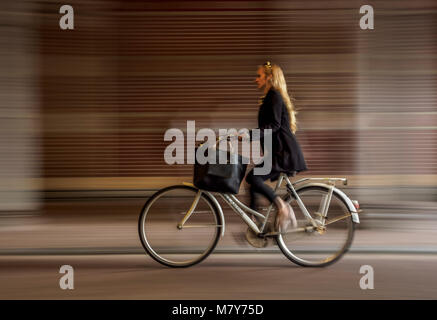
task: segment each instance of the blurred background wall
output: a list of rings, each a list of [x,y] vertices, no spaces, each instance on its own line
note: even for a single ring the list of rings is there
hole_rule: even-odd
[[[38,29],[37,4],[32,2],[2,1],[0,5],[0,126],[0,211],[17,210],[33,210],[38,206],[40,194],[43,188],[40,177],[42,176],[41,121],[41,106],[43,102],[41,99],[39,78],[41,74],[39,70],[40,55],[38,49],[40,35]]]
[[[437,39],[437,3],[431,0],[399,1],[308,0],[304,1],[141,1],[77,0],[68,2],[74,9],[74,30],[61,30],[59,25],[61,1],[3,1],[1,6],[2,94],[0,121],[2,134],[1,151],[2,199],[9,198],[11,185],[5,178],[23,182],[15,194],[31,197],[29,191],[57,194],[80,191],[123,192],[158,188],[191,179],[192,165],[169,166],[164,161],[164,132],[170,128],[185,129],[187,120],[196,120],[196,128],[256,128],[259,93],[254,84],[257,66],[268,60],[281,65],[298,110],[299,129],[297,136],[303,148],[310,170],[300,176],[346,176],[358,197],[382,201],[436,201],[437,154],[435,149],[437,134]],[[372,5],[375,11],[375,30],[360,30],[360,10],[362,4]]]

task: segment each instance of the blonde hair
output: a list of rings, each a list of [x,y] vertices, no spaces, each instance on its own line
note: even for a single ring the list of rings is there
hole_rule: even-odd
[[[283,72],[279,66],[275,64],[272,65],[268,60],[263,66],[264,72],[267,78],[269,75],[273,76],[269,79],[269,83],[273,89],[279,91],[285,103],[287,110],[289,114],[290,122],[290,129],[294,134],[297,130],[297,121],[296,116],[297,112],[292,102],[288,93],[285,78]]]

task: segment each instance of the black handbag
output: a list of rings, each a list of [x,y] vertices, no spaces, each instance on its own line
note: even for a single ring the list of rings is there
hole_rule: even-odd
[[[204,165],[199,163],[196,156],[195,159],[193,181],[194,184],[197,188],[208,191],[226,193],[238,194],[241,183],[245,176],[247,165],[241,155],[227,151],[220,150],[210,146],[203,145],[195,149],[197,154],[198,149],[211,159],[215,159],[215,164],[207,162]],[[225,164],[220,164],[219,161],[220,157],[227,160]]]

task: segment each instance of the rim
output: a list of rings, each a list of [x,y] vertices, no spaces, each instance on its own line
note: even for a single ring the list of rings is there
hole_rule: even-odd
[[[342,237],[342,241],[336,243],[338,244],[342,243],[342,245],[337,248],[336,244],[334,244],[334,249],[329,247],[309,250],[297,250],[295,248],[290,249],[288,243],[287,239],[283,240],[288,236],[278,235],[277,239],[278,244],[285,255],[291,259],[292,261],[305,266],[321,266],[329,264],[340,258],[347,250],[351,243],[353,235],[353,223],[351,217],[346,218],[339,221],[346,220],[345,225],[342,229],[344,234]],[[314,196],[314,193],[318,193],[321,198],[328,192],[326,189],[319,187],[307,187],[297,191],[305,205],[308,209],[307,203],[305,201],[305,193],[310,196]],[[349,209],[342,199],[334,193],[331,200],[330,207],[332,206],[333,202],[342,209],[341,213],[350,213]],[[314,235],[309,235],[308,239],[313,238],[307,246],[314,247],[316,243],[324,243],[315,239],[317,231],[313,231]],[[324,256],[319,259],[310,257],[306,258],[301,255],[306,253],[315,256]],[[292,196],[290,203],[296,203],[296,199]],[[308,232],[299,232],[298,235],[304,236]],[[329,227],[328,224],[326,233],[329,234],[329,229],[334,227]],[[311,209],[310,215],[314,215]],[[293,209],[297,207],[293,204]],[[320,238],[324,238],[322,234]],[[335,226],[335,222],[332,224]],[[301,213],[300,216],[302,218]]]
[[[159,192],[156,196],[152,197],[150,202],[146,204],[146,205],[142,212],[140,223],[141,238],[143,245],[148,253],[157,261],[168,266],[181,267],[189,266],[200,262],[210,254],[216,245],[218,241],[221,229],[220,222],[216,213],[215,207],[208,198],[203,195],[202,194],[198,202],[202,201],[207,204],[208,214],[212,215],[212,219],[215,226],[209,229],[213,229],[207,241],[208,243],[205,247],[200,250],[191,250],[187,252],[178,253],[177,249],[169,250],[163,250],[163,252],[157,252],[157,246],[152,246],[150,239],[147,235],[146,226],[148,214],[151,207],[164,196],[178,189],[186,191],[194,197],[198,190],[184,186],[178,186],[174,187],[170,187]],[[165,257],[166,254],[174,254],[183,255],[188,253],[193,254],[198,254],[197,256],[187,260],[181,261],[175,261],[168,257]],[[176,227],[174,232],[177,232]]]

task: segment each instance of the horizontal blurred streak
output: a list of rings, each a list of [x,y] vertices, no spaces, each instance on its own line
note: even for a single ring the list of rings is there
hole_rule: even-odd
[[[75,32],[63,33],[56,29],[56,15],[45,18],[41,27],[43,60],[42,76],[44,125],[44,171],[48,189],[66,188],[75,189],[87,185],[90,189],[103,187],[116,188],[115,183],[127,181],[134,188],[159,188],[163,177],[175,177],[174,182],[182,177],[191,179],[192,165],[168,166],[162,157],[167,144],[162,140],[167,128],[185,128],[187,120],[196,120],[196,128],[255,128],[259,95],[253,83],[257,66],[269,58],[283,66],[292,92],[302,110],[301,130],[298,134],[302,139],[303,148],[309,153],[312,143],[319,138],[311,123],[314,114],[326,105],[334,111],[351,110],[354,106],[353,87],[350,80],[353,76],[355,29],[346,27],[355,25],[356,15],[345,1],[336,1],[328,5],[336,14],[328,14],[323,10],[307,10],[313,6],[295,2],[235,1],[230,2],[152,1],[128,1],[110,2],[100,10],[96,10],[94,1],[77,1],[72,4],[77,12]],[[342,170],[329,165],[329,161],[320,163],[309,154],[313,174],[339,171],[353,175],[354,166],[350,160],[350,152],[341,152],[336,155],[344,164]],[[50,1],[40,4],[46,13],[50,7]],[[342,92],[331,94],[331,86],[338,86]],[[323,150],[322,156],[333,158]]]
[[[364,202],[371,202],[375,194],[392,203],[400,199],[414,200],[410,188],[423,188],[425,195],[420,198],[435,202],[435,180],[437,176],[436,129],[436,9],[434,1],[425,0],[412,2],[375,1],[375,30],[360,30],[359,1],[342,0],[328,1],[156,1],[76,0],[69,3],[75,11],[75,29],[63,31],[59,29],[59,1],[2,1],[1,8],[2,60],[1,91],[4,96],[1,109],[2,133],[2,177],[9,175],[11,180],[2,182],[3,198],[12,199],[10,195],[28,197],[32,193],[16,192],[22,190],[44,191],[46,195],[67,191],[64,195],[90,191],[128,193],[144,189],[153,190],[171,184],[191,180],[192,165],[169,166],[164,161],[163,152],[169,143],[162,140],[168,128],[186,128],[186,120],[196,120],[196,128],[252,128],[256,126],[259,93],[253,83],[257,66],[268,59],[281,65],[298,110],[298,136],[310,169],[304,176],[347,176],[351,186],[365,190],[357,196]]]
[[[0,19],[3,23],[0,27],[0,67],[2,71],[0,75],[0,216],[7,211],[33,211],[39,207],[39,192],[42,187],[35,179],[41,176],[40,151],[40,124],[38,85],[38,54],[35,50],[39,37],[35,15],[30,13],[34,12],[36,7],[33,2],[27,1],[19,2],[10,0],[1,2],[0,9]]]

